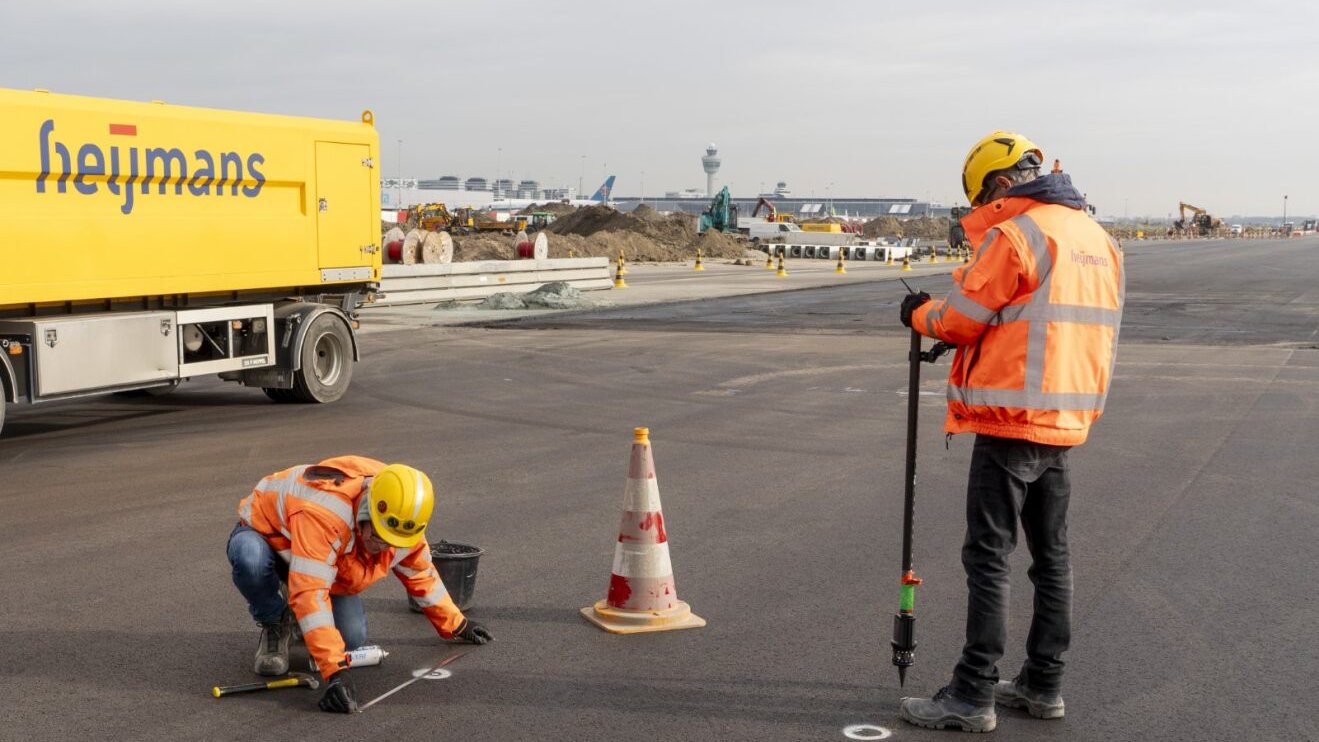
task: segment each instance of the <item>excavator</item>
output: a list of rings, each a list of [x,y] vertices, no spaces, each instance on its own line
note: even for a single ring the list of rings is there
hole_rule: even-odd
[[[775,206],[768,198],[760,197],[752,213],[752,217],[758,217],[763,207],[767,213],[767,222],[772,223],[789,223],[793,221],[792,216],[785,214],[780,215]]]
[[[698,233],[702,234],[711,229],[727,233],[733,233],[738,231],[738,209],[736,204],[732,202],[730,193],[726,185],[714,198],[707,209],[701,213],[698,225]]]
[[[417,223],[418,228],[429,231],[447,231],[454,223],[454,217],[448,210],[445,204],[436,202],[413,206],[409,210],[409,218]]]
[[[1179,202],[1179,219],[1173,223],[1175,228],[1178,232],[1193,232],[1199,236],[1208,236],[1215,230],[1222,227],[1222,221],[1209,214],[1205,209],[1183,202]],[[1191,212],[1191,219],[1187,220],[1187,211]]]

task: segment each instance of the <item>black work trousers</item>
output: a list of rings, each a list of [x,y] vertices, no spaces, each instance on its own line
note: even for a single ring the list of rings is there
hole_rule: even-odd
[[[1005,650],[1010,581],[1009,555],[1016,546],[1019,521],[1033,560],[1028,575],[1035,588],[1033,616],[1026,643],[1027,655],[1021,676],[1031,689],[1048,692],[1060,691],[1064,663],[1060,656],[1069,647],[1072,579],[1067,539],[1067,514],[1070,486],[1066,448],[978,434],[972,454],[966,506],[967,530],[962,552],[969,592],[965,647],[954,672],[953,694],[978,705],[993,704],[993,685],[1000,679],[996,665]]]

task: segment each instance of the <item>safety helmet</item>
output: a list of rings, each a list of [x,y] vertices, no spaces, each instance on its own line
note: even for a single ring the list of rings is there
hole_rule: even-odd
[[[997,171],[1024,165],[1034,168],[1040,167],[1044,160],[1042,150],[1027,138],[1019,134],[999,130],[981,139],[970,151],[965,161],[962,176],[962,185],[969,202],[974,205],[984,189],[986,177]],[[1032,157],[1025,163],[1021,162],[1025,157]]]
[[[381,470],[372,480],[369,490],[369,509],[371,521],[377,535],[393,547],[410,548],[420,541],[434,507],[434,493],[432,484],[426,474],[415,468],[401,464],[390,464]]]

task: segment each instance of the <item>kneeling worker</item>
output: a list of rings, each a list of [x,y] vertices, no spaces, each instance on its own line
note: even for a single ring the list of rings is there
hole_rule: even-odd
[[[482,645],[493,638],[484,627],[467,619],[448,594],[431,561],[430,549],[423,535],[434,506],[434,491],[428,476],[416,469],[357,456],[343,456],[278,472],[264,478],[238,506],[239,522],[229,537],[227,550],[235,584],[262,632],[255,659],[255,673],[272,677],[288,672],[292,621],[296,618],[308,651],[328,685],[319,705],[323,711],[350,713],[357,710],[345,652],[366,644],[367,621],[359,594],[392,570],[441,636]],[[287,583],[287,601],[282,591]]]

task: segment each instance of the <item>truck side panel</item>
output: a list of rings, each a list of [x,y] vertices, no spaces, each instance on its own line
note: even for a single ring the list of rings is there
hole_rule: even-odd
[[[379,280],[380,254],[363,248],[378,243],[379,188],[356,189],[377,180],[378,136],[371,124],[243,113],[0,89],[0,207],[0,255],[6,268],[0,279],[0,309],[7,306],[281,288],[319,287],[327,283],[363,283]],[[352,187],[353,216],[345,214],[345,243],[327,251],[318,240],[318,190]],[[327,141],[352,150],[351,160],[337,156],[333,173],[319,171],[318,148]]]

